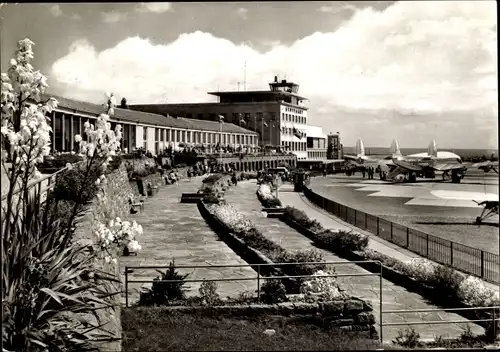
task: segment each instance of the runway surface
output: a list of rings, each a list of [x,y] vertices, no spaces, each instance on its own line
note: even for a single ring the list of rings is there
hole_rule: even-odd
[[[481,214],[482,208],[472,201],[462,200],[449,200],[441,199],[431,194],[431,190],[463,191],[499,194],[498,175],[494,173],[485,173],[479,170],[470,170],[460,184],[455,184],[448,182],[439,182],[439,177],[434,180],[422,179],[414,183],[390,183],[376,179],[372,180],[363,179],[360,173],[350,177],[342,175],[330,175],[326,177],[314,177],[311,182],[312,190],[336,202],[367,213],[453,241],[494,253],[498,253],[498,242],[499,232],[497,215],[489,219],[486,224],[479,226],[474,224],[475,218]]]

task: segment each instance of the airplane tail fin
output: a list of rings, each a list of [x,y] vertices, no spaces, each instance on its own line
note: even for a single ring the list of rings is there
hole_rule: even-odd
[[[400,156],[402,155],[400,149],[398,141],[395,139],[394,139],[391,144],[390,148],[390,152],[391,152],[393,158],[396,157]]]
[[[365,156],[365,150],[363,142],[361,138],[357,140],[356,147],[356,155],[359,156]]]
[[[428,148],[428,155],[431,156],[437,157],[437,148],[435,140],[432,140],[429,145]]]

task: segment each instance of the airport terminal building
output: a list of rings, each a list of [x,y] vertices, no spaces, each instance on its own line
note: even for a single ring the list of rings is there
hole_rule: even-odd
[[[225,121],[259,134],[260,147],[266,146],[291,152],[296,155],[298,160],[304,160],[308,159],[307,142],[307,115],[308,109],[303,102],[308,99],[298,94],[299,85],[285,80],[278,81],[276,76],[273,82],[269,83],[269,90],[257,91],[241,91],[211,92],[207,93],[218,98],[218,102],[198,103],[164,104],[149,104],[131,105],[129,109],[166,116],[181,116],[189,120],[207,121],[216,122],[221,115]]]
[[[242,151],[252,152],[258,150],[259,140],[258,134],[252,131],[231,123],[220,123],[215,121],[181,118],[177,118],[132,110],[125,106],[115,108],[114,114],[109,117],[113,130],[117,124],[122,125],[123,138],[121,147],[130,151],[137,148],[142,148],[156,154],[170,145],[177,148],[183,145],[204,146],[208,152],[214,152],[219,140],[223,146],[241,147]],[[52,127],[52,151],[68,152],[77,150],[77,144],[74,139],[75,134],[83,134],[83,126],[86,121],[95,121],[99,115],[105,112],[105,106],[52,95],[46,94],[41,97],[43,101],[53,96],[60,104],[50,115]]]

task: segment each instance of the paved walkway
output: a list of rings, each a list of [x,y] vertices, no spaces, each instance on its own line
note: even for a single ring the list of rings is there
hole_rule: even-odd
[[[247,264],[228,247],[208,226],[199,213],[196,204],[180,204],[180,198],[183,192],[196,192],[201,184],[202,177],[196,177],[191,180],[181,180],[177,185],[162,186],[156,195],[145,200],[145,212],[129,216],[130,221],[135,220],[143,226],[143,234],[138,241],[142,246],[142,250],[137,256],[121,257],[120,262],[120,269],[123,274],[125,266],[168,266],[170,261],[175,258],[175,265],[236,265]],[[179,273],[191,273],[187,279],[244,278],[258,276],[252,268],[236,268],[178,269]],[[233,297],[244,291],[256,291],[256,281],[219,282],[217,291],[222,298],[229,296]],[[151,280],[160,274],[153,269],[137,269],[129,276],[129,280]],[[141,286],[150,286],[150,284],[130,283],[129,305],[137,300]],[[198,289],[201,283],[188,283],[191,289],[188,295],[198,295]]]
[[[262,207],[255,194],[257,187],[255,181],[244,181],[238,183],[238,187],[230,188],[226,193],[226,200],[246,214],[262,232],[266,236],[286,249],[291,251],[315,249],[323,253],[324,259],[331,262],[349,262],[328,251],[316,248],[309,239],[286,225],[278,219],[269,218],[261,211]],[[382,301],[384,310],[420,309],[434,309],[439,307],[428,302],[422,296],[395,285],[392,282],[382,279]],[[372,302],[377,325],[380,321],[380,300],[379,277],[368,276],[364,277],[359,276],[355,277],[342,277],[338,278],[339,283],[349,294]],[[395,323],[458,320],[465,320],[460,315],[446,312],[431,312],[427,313],[395,314],[387,314],[383,316],[383,323]],[[421,336],[425,340],[431,340],[440,335],[444,337],[458,337],[464,330],[466,324],[421,324],[423,325],[411,325]],[[326,228],[336,227],[330,222],[326,216],[302,201],[298,193],[288,192],[286,186],[280,190],[279,197],[284,204],[294,206],[306,212],[310,217],[316,219]],[[368,271],[354,264],[335,265],[337,273],[352,274],[369,273]],[[399,326],[387,326],[383,328],[383,336],[384,342],[390,343],[397,335],[398,330],[403,330],[410,325],[403,325]],[[478,325],[470,323],[471,330],[475,333],[481,333],[485,330]],[[381,244],[377,244],[376,250],[380,249]],[[399,257],[404,254],[394,254]]]

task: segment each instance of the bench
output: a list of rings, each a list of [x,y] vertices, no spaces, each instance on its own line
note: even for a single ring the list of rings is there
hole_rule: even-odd
[[[196,203],[200,200],[203,199],[204,195],[203,193],[183,193],[180,200],[181,203]]]
[[[158,191],[158,186],[148,186],[148,196],[150,196],[150,197],[155,195]]]
[[[271,218],[275,218],[279,217],[284,214],[285,208],[281,207],[282,208],[263,208],[262,211],[267,213],[267,217]]]
[[[139,211],[142,212],[144,211],[144,200],[139,197],[139,199],[129,198],[129,204],[131,209],[135,210],[139,207]]]

